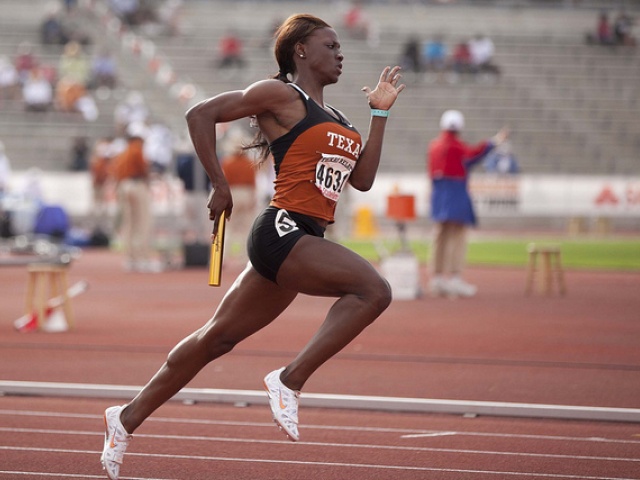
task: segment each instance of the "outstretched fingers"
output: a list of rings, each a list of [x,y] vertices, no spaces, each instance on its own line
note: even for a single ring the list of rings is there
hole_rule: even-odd
[[[403,84],[398,85],[402,77],[400,73],[401,67],[397,66],[393,67],[387,66],[383,70],[379,78],[378,87],[382,87],[387,83],[392,85],[397,91],[399,94],[406,86]],[[369,86],[364,86],[361,90],[369,96],[373,92]]]
[[[379,81],[381,83],[386,82],[396,86],[398,82],[403,76],[399,73],[402,67],[396,66],[392,68],[388,66],[382,71]]]
[[[386,82],[388,78],[388,76],[391,70],[391,68],[392,67],[388,66],[384,68],[381,74],[379,79],[379,83]]]

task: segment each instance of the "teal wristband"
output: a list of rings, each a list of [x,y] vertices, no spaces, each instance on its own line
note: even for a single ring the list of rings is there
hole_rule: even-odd
[[[374,117],[382,117],[386,118],[389,117],[389,110],[373,109],[371,109],[371,116]]]

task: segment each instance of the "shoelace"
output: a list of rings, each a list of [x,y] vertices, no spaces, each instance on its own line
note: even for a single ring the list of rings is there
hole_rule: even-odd
[[[282,413],[284,418],[288,419],[292,422],[296,424],[298,423],[298,401],[300,393],[296,391],[291,390],[282,385],[281,390],[282,397],[287,407]]]

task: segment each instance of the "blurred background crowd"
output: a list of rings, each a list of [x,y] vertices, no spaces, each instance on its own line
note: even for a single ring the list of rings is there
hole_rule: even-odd
[[[358,89],[375,82],[381,65],[401,64],[408,90],[395,109],[388,130],[382,171],[424,175],[427,142],[437,134],[440,114],[451,108],[465,112],[465,134],[471,141],[487,137],[505,124],[511,128],[510,140],[485,160],[480,170],[491,174],[639,175],[640,121],[637,117],[640,62],[636,44],[639,0],[548,0],[343,0],[326,2],[163,0],[39,0],[34,2],[4,1],[0,35],[0,192],[6,212],[10,197],[38,199],[37,178],[50,172],[76,172],[89,178],[93,191],[89,218],[81,219],[71,241],[83,244],[113,242],[150,244],[154,237],[153,199],[160,188],[181,190],[182,211],[174,225],[183,243],[208,242],[208,222],[203,215],[207,185],[185,131],[184,113],[192,104],[220,91],[242,87],[274,73],[271,36],[278,23],[291,13],[305,11],[324,17],[342,36],[346,72],[327,100],[340,106],[361,131],[366,131],[368,116],[365,101],[356,102]],[[273,175],[268,166],[236,175],[249,218],[268,201]],[[240,161],[249,166],[253,160],[239,147],[254,134],[247,120],[220,129],[220,158],[232,168]],[[125,178],[133,178],[147,189],[133,205],[119,189]],[[144,247],[129,247],[139,252],[128,258],[127,269],[154,270]],[[4,218],[3,236],[29,231],[29,221]],[[122,163],[138,155],[141,168],[122,168]],[[236,222],[240,239],[245,220]],[[10,179],[21,171],[21,185]]]

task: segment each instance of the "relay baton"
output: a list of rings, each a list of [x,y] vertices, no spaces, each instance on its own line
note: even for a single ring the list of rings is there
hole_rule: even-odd
[[[212,242],[210,251],[209,272],[209,286],[220,286],[221,282],[223,253],[224,247],[225,225],[225,212],[222,212],[219,219],[217,234]]]

